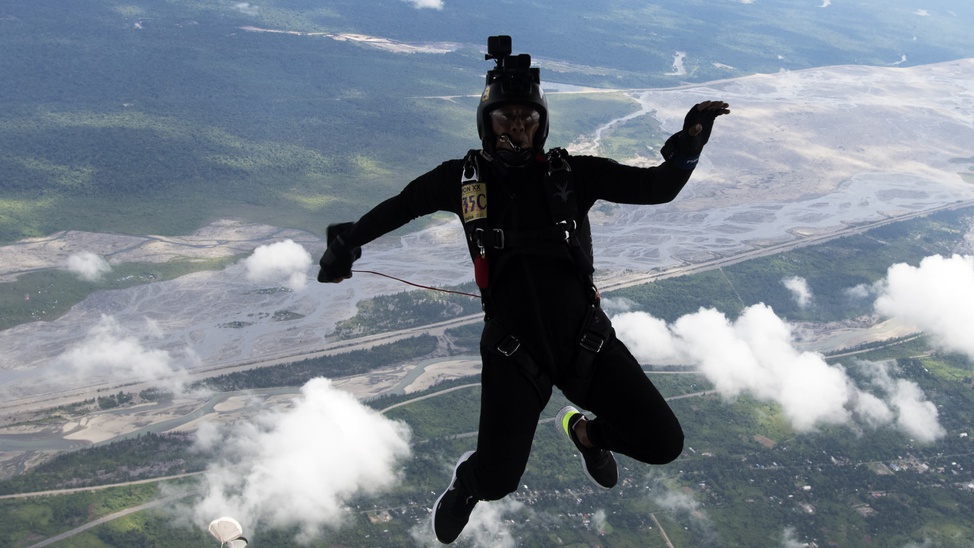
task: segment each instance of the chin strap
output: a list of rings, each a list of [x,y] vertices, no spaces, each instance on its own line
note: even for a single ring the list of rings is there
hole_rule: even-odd
[[[509,167],[522,167],[528,164],[531,160],[535,158],[534,150],[531,146],[524,147],[520,146],[514,142],[510,135],[505,133],[497,139],[508,144],[512,149],[496,148],[493,151],[493,156],[504,164]]]
[[[508,144],[512,148],[515,153],[520,153],[523,149],[511,139],[510,135],[505,133],[500,136],[499,140]]]

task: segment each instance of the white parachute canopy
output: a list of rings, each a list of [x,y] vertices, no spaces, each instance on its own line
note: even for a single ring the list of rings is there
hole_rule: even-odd
[[[221,517],[211,522],[208,527],[210,534],[215,538],[221,542],[221,546],[225,546],[228,548],[244,548],[247,544],[247,540],[242,537],[243,532],[242,527],[238,521],[230,517]]]

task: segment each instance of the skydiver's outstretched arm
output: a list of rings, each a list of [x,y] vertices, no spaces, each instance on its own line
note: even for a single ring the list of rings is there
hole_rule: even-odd
[[[450,160],[411,181],[400,193],[379,203],[357,221],[330,225],[328,229],[328,248],[319,262],[321,268],[317,281],[324,283],[338,283],[352,276],[351,268],[354,261],[361,257],[361,247],[377,238],[402,226],[414,219],[438,211],[450,211],[459,215],[460,199],[460,187],[458,183],[463,167],[463,160]]]
[[[589,207],[598,200],[630,204],[661,204],[673,200],[688,182],[704,147],[709,140],[716,117],[730,112],[728,104],[722,101],[705,101],[693,106],[685,117],[683,128],[668,139],[660,151],[665,162],[657,166],[649,167],[628,166],[604,159],[577,157],[572,160],[572,170],[580,174],[578,180],[591,180],[596,183],[579,188],[580,203],[583,208]]]
[[[691,108],[685,117],[682,130],[670,137],[661,149],[661,153],[664,159],[682,169],[692,170],[696,165],[704,146],[709,140],[716,117],[730,113],[727,103],[722,101],[704,101]]]

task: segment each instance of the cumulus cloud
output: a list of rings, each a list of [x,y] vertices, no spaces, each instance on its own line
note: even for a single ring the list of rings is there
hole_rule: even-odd
[[[877,285],[878,296],[874,303],[875,310],[881,315],[898,319],[927,333],[937,345],[947,350],[960,352],[974,360],[974,305],[974,257],[955,255],[949,258],[936,255],[922,260],[917,268],[903,263],[894,265],[888,269],[886,279]]]
[[[204,498],[193,507],[194,521],[204,528],[209,521],[223,515],[233,516],[246,528],[259,521],[275,528],[296,527],[300,529],[299,542],[307,542],[319,535],[324,528],[338,529],[349,515],[345,503],[358,494],[372,495],[392,489],[400,480],[398,462],[410,455],[410,431],[404,423],[391,420],[363,405],[350,394],[335,388],[330,380],[317,377],[305,384],[289,409],[280,412],[266,411],[249,421],[228,425],[204,424],[197,432],[198,447],[214,458],[204,474]]]
[[[239,2],[234,5],[234,9],[238,11],[247,15],[257,15],[259,11],[258,7],[246,2]]]
[[[791,292],[793,297],[800,308],[805,308],[812,302],[812,294],[805,278],[794,276],[782,280],[782,284]]]
[[[890,409],[885,411],[874,402],[863,405],[860,401],[857,409],[865,418],[875,424],[883,424],[895,422],[899,428],[919,441],[926,443],[934,441],[944,436],[946,432],[938,422],[939,413],[935,405],[927,400],[922,390],[915,382],[894,378],[892,374],[894,366],[889,362],[859,362],[857,367],[880,393],[886,396]]]
[[[799,540],[797,536],[797,530],[793,527],[786,527],[783,531],[781,537],[781,548],[802,548],[809,545]]]
[[[245,259],[243,263],[249,280],[260,283],[280,283],[293,290],[301,290],[306,286],[308,270],[312,263],[312,256],[299,244],[290,239],[256,248],[251,256]]]
[[[82,382],[106,381],[111,382],[154,382],[174,392],[181,393],[186,379],[186,368],[179,366],[176,359],[167,351],[149,348],[143,338],[155,339],[158,334],[158,325],[148,322],[140,334],[121,324],[112,316],[103,315],[98,323],[88,333],[83,341],[67,349],[55,361],[59,374],[53,381],[71,384]],[[184,360],[196,360],[192,354],[188,354]]]
[[[530,521],[536,524],[541,520],[546,520],[547,516],[535,512],[523,503],[509,498],[505,498],[496,501],[482,502],[478,503],[471,514],[470,520],[459,537],[460,541],[479,548],[516,548],[516,524]],[[412,527],[410,533],[417,545],[426,546],[439,545],[431,526],[431,522],[427,520]],[[444,469],[444,478],[450,478],[455,463]],[[516,519],[514,514],[520,514]]]
[[[636,303],[629,299],[624,297],[618,298],[602,297],[600,306],[610,315],[632,311]]]
[[[697,538],[701,539],[700,545],[709,546],[718,544],[713,524],[710,519],[697,500],[689,493],[681,489],[676,489],[670,486],[672,480],[664,473],[658,470],[652,470],[646,474],[649,500],[668,514],[672,514],[681,523],[687,524]]]
[[[410,4],[415,8],[420,9],[430,9],[441,10],[444,8],[444,4],[443,0],[402,0]]]
[[[68,257],[66,265],[67,270],[75,274],[81,279],[85,281],[94,282],[99,280],[106,274],[113,270],[107,261],[95,253],[88,251],[83,251],[78,253],[73,254]]]
[[[596,533],[597,534],[602,535],[606,529],[607,521],[607,514],[605,510],[600,509],[593,513],[591,520],[592,526]]]
[[[635,356],[642,361],[659,364],[685,364],[699,369],[724,398],[732,399],[744,394],[779,404],[785,417],[796,430],[809,431],[826,424],[848,424],[855,420],[872,427],[893,423],[916,440],[931,441],[944,434],[937,421],[936,408],[924,400],[920,387],[907,381],[879,382],[875,373],[871,386],[879,395],[857,387],[842,365],[829,365],[821,354],[795,349],[793,327],[776,315],[770,307],[759,303],[745,309],[735,322],[713,309],[701,309],[696,313],[683,316],[670,325],[643,312],[622,314],[612,319],[618,336],[627,343]]]
[[[852,299],[865,299],[871,297],[875,292],[873,286],[866,284],[860,284],[842,291],[848,297]]]
[[[471,515],[470,520],[462,535],[468,538],[473,542],[474,546],[486,548],[513,548],[517,546],[514,533],[511,529],[513,521],[509,519],[509,515],[520,512],[524,508],[524,504],[518,501],[507,499],[478,504]]]

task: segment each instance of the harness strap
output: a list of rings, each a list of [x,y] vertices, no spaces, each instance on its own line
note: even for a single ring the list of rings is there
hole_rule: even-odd
[[[496,249],[507,249],[538,244],[570,243],[571,233],[567,227],[560,225],[536,229],[512,231],[495,228],[487,230],[475,229],[474,238],[478,246]]]
[[[575,361],[574,374],[576,378],[588,380],[594,372],[594,362],[597,355],[611,336],[611,323],[601,307],[596,304],[590,307],[582,327],[579,344],[580,348]]]
[[[481,291],[489,285],[489,271],[486,252],[487,246],[483,237],[489,228],[487,216],[487,188],[485,183],[480,180],[480,173],[477,157],[479,153],[475,150],[470,150],[465,158],[461,180],[461,205],[462,217],[469,250],[474,265],[476,282]],[[482,305],[486,310],[486,302],[482,301]]]
[[[478,158],[480,151],[471,149],[465,157],[461,179],[461,204],[463,223],[469,251],[474,265],[476,283],[481,290],[483,310],[490,313],[485,290],[489,287],[488,249],[513,249],[517,252],[523,252],[550,255],[560,252],[556,244],[566,245],[579,279],[590,288],[590,300],[594,307],[598,305],[600,297],[593,280],[594,266],[587,218],[580,219],[583,226],[579,227],[576,219],[578,210],[576,193],[574,189],[568,151],[561,148],[553,148],[546,154],[547,170],[544,180],[550,214],[555,223],[549,227],[531,230],[509,231],[490,227],[487,212],[487,181],[481,179]]]
[[[575,379],[588,381],[594,372],[594,363],[598,354],[612,335],[611,322],[599,305],[592,305],[588,311],[579,334],[579,349],[570,373]],[[480,344],[487,350],[513,360],[528,379],[535,383],[542,379],[544,374],[539,365],[524,348],[517,337],[495,319],[486,321]]]
[[[536,390],[540,398],[544,398],[546,390],[545,385],[550,385],[550,381],[546,377],[538,364],[522,346],[520,340],[494,318],[486,322],[482,335],[481,342],[482,348],[510,359],[514,362]]]

